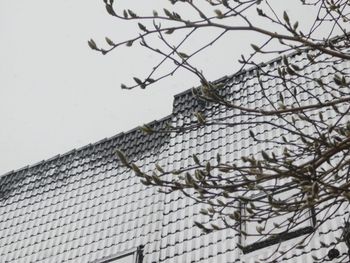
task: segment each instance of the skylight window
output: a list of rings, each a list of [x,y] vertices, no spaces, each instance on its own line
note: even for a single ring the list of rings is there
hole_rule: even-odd
[[[142,251],[142,246],[141,246],[136,249],[132,250],[131,250],[107,257],[104,258],[94,262],[95,263],[142,263],[143,258]]]
[[[241,233],[240,242],[243,247],[243,253],[247,253],[292,239],[312,232],[316,222],[314,210],[312,209],[301,211],[296,214],[293,212],[276,215],[272,218],[263,221],[262,218],[266,217],[269,213],[260,212],[256,214],[252,213],[251,204],[242,201],[241,206]],[[271,209],[268,200],[268,195],[262,193],[253,198],[257,201],[253,204],[255,207],[254,211],[267,211]],[[292,190],[282,192],[274,195],[273,199],[284,198],[287,196],[292,196],[296,191],[292,189]]]

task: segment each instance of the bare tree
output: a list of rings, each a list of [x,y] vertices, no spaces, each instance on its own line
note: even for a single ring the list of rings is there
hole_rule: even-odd
[[[244,236],[252,236],[267,242],[277,236],[297,231],[306,221],[312,221],[312,227],[306,229],[302,240],[291,249],[304,248],[312,239],[317,229],[334,217],[336,210],[349,210],[350,190],[350,126],[349,117],[350,105],[349,66],[350,54],[349,47],[350,39],[346,29],[350,16],[349,0],[294,0],[303,8],[311,8],[316,15],[310,27],[301,29],[298,21],[284,12],[279,13],[274,6],[275,1],[253,0],[169,0],[175,7],[180,7],[181,13],[170,10],[155,11],[150,15],[140,15],[131,10],[118,10],[118,4],[110,0],[104,0],[108,13],[116,18],[129,21],[137,21],[140,32],[136,37],[115,43],[107,37],[108,48],[99,48],[92,39],[88,43],[91,48],[105,54],[123,45],[131,46],[138,41],[145,48],[162,56],[160,62],[152,67],[145,78],[134,77],[135,84],[127,86],[122,83],[122,89],[145,88],[172,75],[181,68],[197,75],[202,85],[193,90],[194,97],[210,104],[210,111],[205,107],[184,118],[181,125],[170,123],[165,130],[155,130],[147,124],[141,128],[147,133],[164,132],[184,134],[210,126],[222,127],[237,132],[249,130],[247,156],[242,149],[239,156],[230,160],[224,155],[217,154],[215,160],[201,160],[201,156],[193,155],[191,164],[176,170],[158,166],[152,173],[143,172],[135,162],[129,162],[122,152],[118,151],[119,158],[139,176],[144,184],[158,186],[165,192],[180,191],[185,195],[208,206],[201,213],[221,220],[219,224],[195,224],[206,232],[227,228],[233,228]],[[244,30],[264,36],[263,44],[251,44],[252,53],[240,58],[241,67],[237,73],[220,81],[210,82],[198,65],[192,63],[194,57],[216,43],[226,35],[238,36]],[[197,31],[214,29],[217,35],[189,53],[182,49]],[[334,253],[335,244],[348,240],[348,222],[344,227],[344,234],[331,244],[325,244],[332,248],[329,257],[338,257],[339,262],[348,262],[348,255]],[[248,67],[254,67],[251,83],[241,85],[240,73]],[[281,260],[287,252],[277,245],[276,252],[264,259],[271,262]],[[263,60],[265,55],[280,55],[273,66],[256,62]],[[237,93],[242,89],[258,98],[258,103],[250,101]],[[242,221],[254,222],[255,230],[242,229]],[[185,18],[186,10],[196,11],[197,17]],[[174,66],[164,73],[163,67],[169,60]],[[325,258],[314,258],[315,262],[323,262]],[[177,34],[177,38],[171,38],[171,34]],[[243,250],[248,248],[241,244]]]

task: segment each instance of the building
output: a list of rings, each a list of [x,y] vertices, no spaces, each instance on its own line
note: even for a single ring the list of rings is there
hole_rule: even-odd
[[[192,162],[191,156],[195,153],[203,160],[212,160],[218,151],[226,161],[238,159],[252,149],[257,149],[250,147],[253,143],[249,136],[250,126],[233,127],[214,125],[178,134],[156,133],[148,135],[136,129],[115,136],[22,169],[3,175],[0,179],[0,263],[30,263],[67,262],[82,263],[181,262],[185,263],[196,262],[254,262],[258,259],[267,255],[277,246],[276,242],[254,246],[254,240],[242,240],[238,233],[230,229],[217,231],[206,234],[194,225],[194,221],[206,223],[210,219],[200,213],[202,206],[176,192],[171,194],[160,193],[156,188],[144,186],[136,175],[121,164],[115,153],[116,148],[123,150],[130,160],[135,160],[145,172],[153,170],[156,163],[163,167],[181,168]],[[341,235],[343,219],[350,214],[348,208],[332,211],[330,223],[322,226],[308,246],[300,250],[292,250],[283,255],[282,262],[328,262],[328,253],[330,248],[337,247],[343,260],[347,252],[345,244],[337,239]],[[152,128],[164,127],[168,121],[176,126],[193,119],[193,111],[202,110],[207,117],[216,116],[228,119],[234,117],[234,111],[227,111],[210,104],[206,104],[194,97],[190,90],[175,96],[172,114],[163,119],[149,124]],[[232,96],[232,100],[242,104],[263,107],[266,101],[258,91],[257,69],[253,68],[237,75],[225,77],[215,83],[223,83],[224,96]],[[326,81],[332,82],[336,68],[344,70],[345,74],[349,74],[350,62],[339,60],[330,62],[326,57],[319,57],[319,62],[302,69],[302,74],[307,75],[313,74]],[[300,231],[281,244],[287,248],[299,241],[304,232],[312,229],[312,225],[304,225]],[[276,101],[280,84],[267,78],[268,92],[267,96]],[[270,72],[276,72],[283,59],[275,59],[262,67]],[[262,126],[256,126],[254,132],[267,137],[279,134]],[[287,58],[292,62],[302,64],[306,59],[305,54],[292,54]],[[236,245],[240,242],[246,245],[245,253]],[[243,118],[235,122],[244,122]],[[309,90],[317,91],[311,86]],[[305,97],[305,101],[313,100]]]

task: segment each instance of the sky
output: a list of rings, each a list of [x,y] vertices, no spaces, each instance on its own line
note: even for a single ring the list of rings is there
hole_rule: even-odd
[[[164,117],[172,112],[173,95],[199,84],[196,78],[185,72],[180,73],[175,76],[145,90],[138,89],[129,91],[119,89],[121,83],[131,84],[132,77],[145,75],[153,64],[159,61],[159,57],[136,46],[132,48],[123,47],[105,56],[92,51],[86,43],[92,37],[98,44],[102,44],[106,36],[116,41],[137,34],[137,26],[123,23],[106,14],[103,1],[89,0],[62,0],[58,1],[48,0],[0,0],[0,162],[0,175],[85,145]],[[198,60],[212,80],[234,72],[239,67],[234,58],[241,53],[248,52],[253,38],[243,33],[241,39],[225,39]],[[163,7],[165,0],[124,1],[120,0],[121,6],[146,11],[154,7]],[[199,35],[192,43],[196,44],[203,37]]]

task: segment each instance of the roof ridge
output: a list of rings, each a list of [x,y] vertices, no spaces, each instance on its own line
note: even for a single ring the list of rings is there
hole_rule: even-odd
[[[37,167],[45,163],[51,162],[60,159],[64,158],[72,154],[86,150],[88,148],[97,146],[108,141],[117,140],[115,139],[121,138],[124,136],[126,136],[138,131],[140,126],[133,128],[125,132],[120,132],[110,137],[106,137],[93,143],[90,143],[86,145],[82,146],[78,148],[75,148],[64,153],[55,155],[54,156],[47,159],[44,159],[35,163],[30,165],[26,165],[18,169],[8,171],[3,174],[0,175],[0,179],[1,178],[24,171],[30,169]],[[150,122],[146,124],[152,126],[154,125],[163,123],[171,119],[172,115],[173,114],[170,114],[158,120],[154,120]]]
[[[286,56],[287,58],[291,58],[295,56],[299,55],[308,51],[312,48],[308,48],[304,50],[296,50],[292,52],[283,54],[283,53],[280,55],[267,61],[268,62],[261,62],[258,64],[254,66],[252,66],[247,69],[242,69],[242,68],[238,70],[234,73],[230,75],[227,75],[216,80],[212,81],[214,85],[215,84],[225,81],[225,80],[240,76],[240,75],[249,73],[259,68],[268,66],[272,66],[274,63],[282,61],[283,57]],[[178,98],[192,92],[192,88],[191,88],[174,95],[175,98]],[[342,35],[338,35],[331,38],[330,41],[338,40],[344,38],[348,36],[349,37],[350,35],[344,34]],[[196,87],[199,88],[200,86]]]
[[[261,67],[270,66],[275,63],[281,61],[283,57],[283,54],[279,56],[271,59],[267,62],[262,62],[258,64],[247,69],[242,69],[242,68],[238,70],[234,73],[233,74],[224,76],[212,81],[213,84],[216,84],[225,81],[225,80],[240,76],[244,74],[250,73],[257,69]],[[174,95],[175,98],[178,98],[192,92],[192,88],[191,88]],[[295,51],[288,54],[287,57],[293,57],[301,53],[301,51]],[[199,88],[200,86],[196,87]]]

